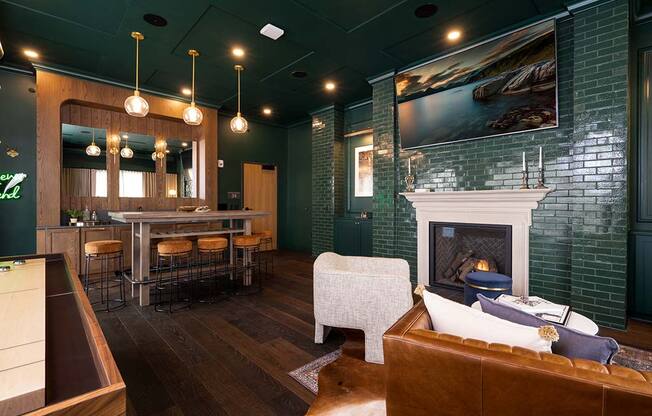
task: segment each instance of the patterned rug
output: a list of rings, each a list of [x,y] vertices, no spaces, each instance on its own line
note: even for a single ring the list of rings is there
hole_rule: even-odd
[[[619,353],[613,358],[613,363],[621,366],[631,368],[640,371],[652,371],[652,351],[643,350],[632,347],[621,345]]]
[[[303,386],[316,395],[318,392],[318,376],[319,370],[337,359],[341,354],[341,350],[339,349],[310,362],[305,365],[290,372],[288,374]]]
[[[341,350],[338,349],[288,373],[293,378],[303,386],[316,395],[318,392],[318,376],[319,370],[337,359],[341,354]],[[621,345],[619,353],[613,358],[613,363],[622,366],[634,369],[640,371],[652,371],[652,351],[641,350],[636,348]]]

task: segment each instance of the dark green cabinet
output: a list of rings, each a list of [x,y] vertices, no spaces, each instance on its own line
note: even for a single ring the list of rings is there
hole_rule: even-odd
[[[335,236],[334,246],[335,252],[341,255],[354,256],[372,256],[372,219],[365,219],[349,217],[335,218],[335,228],[334,232]]]

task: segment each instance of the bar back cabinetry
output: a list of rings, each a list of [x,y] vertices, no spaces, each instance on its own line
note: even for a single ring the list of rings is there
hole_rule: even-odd
[[[352,217],[335,218],[335,229],[334,248],[335,252],[342,255],[357,256],[372,256],[372,220]]]
[[[70,266],[80,275],[85,273],[84,250],[84,243],[101,240],[122,240],[123,244],[125,257],[124,264],[126,268],[131,267],[131,230],[130,226],[122,225],[109,225],[107,226],[77,227],[40,227],[37,231],[37,254],[43,254],[66,253],[70,260]],[[99,272],[100,262],[94,262],[91,266],[91,273],[95,273]]]

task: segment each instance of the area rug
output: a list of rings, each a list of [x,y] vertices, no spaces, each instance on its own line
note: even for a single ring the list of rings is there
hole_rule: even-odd
[[[621,366],[631,368],[640,371],[652,371],[652,351],[643,350],[632,347],[621,345],[620,350],[613,359],[613,363]]]
[[[319,370],[337,359],[341,354],[341,350],[338,349],[304,365],[288,373],[296,381],[316,395],[318,392],[318,376]],[[632,347],[621,345],[619,353],[613,359],[613,363],[621,366],[631,368],[640,371],[652,371],[652,351],[643,350]]]
[[[319,370],[337,359],[341,354],[341,350],[339,349],[310,362],[305,365],[290,372],[288,374],[304,387],[316,395],[318,392],[318,376]]]

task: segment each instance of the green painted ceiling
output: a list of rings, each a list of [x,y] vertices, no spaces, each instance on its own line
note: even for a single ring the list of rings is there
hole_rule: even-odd
[[[259,118],[262,106],[271,106],[274,110],[271,122],[289,124],[306,118],[309,111],[334,103],[347,104],[368,98],[372,94],[367,78],[455,48],[444,40],[446,31],[453,26],[463,29],[465,44],[507,30],[529,21],[561,11],[576,0],[448,0],[431,1],[440,8],[433,17],[422,19],[415,17],[414,10],[429,0],[222,0],[0,0],[0,41],[6,50],[2,64],[23,66],[28,64],[20,51],[28,46],[41,52],[40,62],[126,83],[133,83],[134,42],[129,35],[134,30],[142,31],[146,38],[141,45],[141,80],[145,88],[178,95],[180,88],[190,84],[190,59],[185,53],[192,47],[202,53],[197,62],[197,99],[218,106],[231,113],[235,107],[235,74],[232,67],[238,61],[230,53],[232,45],[242,46],[248,53],[240,61],[245,67],[242,80],[243,114]],[[268,22],[285,29],[285,34],[276,42],[257,33]],[[142,20],[145,13],[159,14],[169,21],[166,27],[155,27]],[[326,93],[322,86],[326,79],[335,81],[339,88],[333,93]],[[299,80],[290,75],[295,70],[307,71],[308,77]]]

